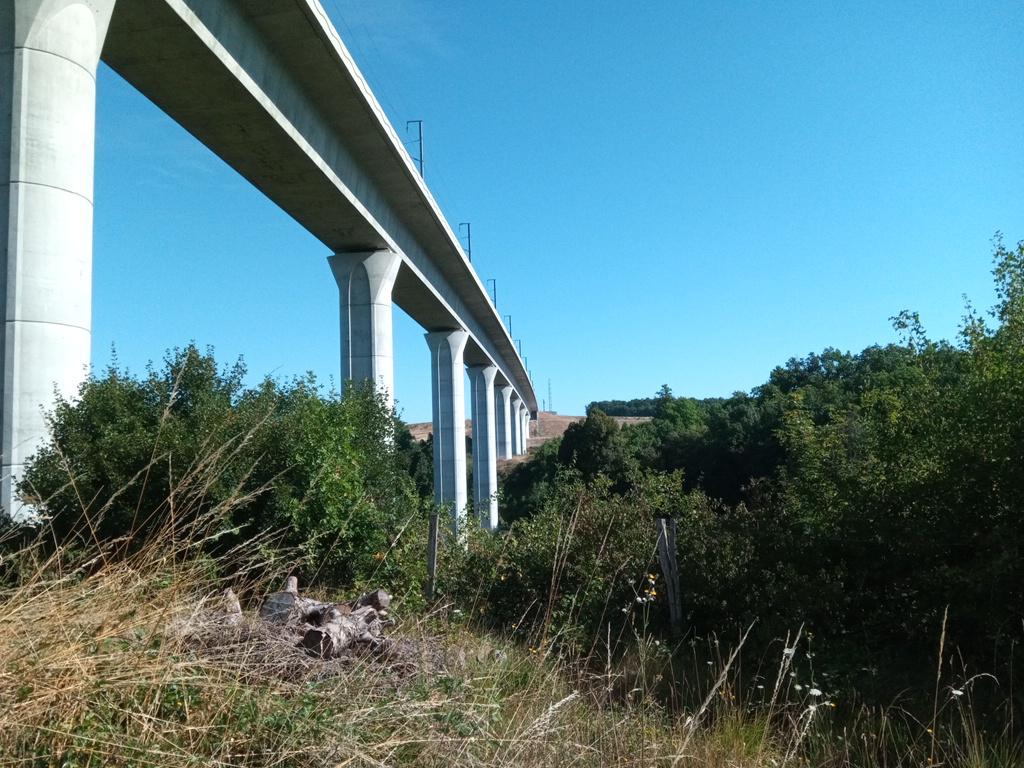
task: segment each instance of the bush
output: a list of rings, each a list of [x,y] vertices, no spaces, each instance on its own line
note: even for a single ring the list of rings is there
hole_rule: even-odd
[[[611,625],[616,636],[633,620],[635,610],[646,604],[651,585],[649,575],[657,572],[655,517],[685,504],[680,475],[645,474],[624,493],[615,492],[606,476],[586,480],[575,470],[560,471],[540,512],[516,521],[504,535],[471,537],[465,551],[453,550],[447,587],[459,604],[469,606],[474,615],[503,630],[532,628],[538,644],[551,640],[574,652],[588,652]],[[656,630],[664,623],[660,612],[648,619]]]
[[[239,499],[216,542],[221,549],[274,532],[278,551],[288,551],[300,576],[332,585],[351,585],[373,578],[399,592],[419,593],[424,525],[416,489],[408,471],[410,459],[396,448],[394,417],[370,386],[349,386],[343,396],[323,394],[311,375],[283,384],[267,379],[251,389],[243,385],[245,370],[241,363],[219,369],[212,354],[189,346],[169,354],[160,370],[152,368],[139,380],[112,365],[103,376],[87,379],[74,401],[59,400],[52,416],[52,440],[30,460],[18,490],[50,524],[56,542],[67,545],[119,539],[124,552],[137,551],[168,518],[183,531],[207,510],[229,498]]]
[[[531,452],[530,460],[515,464],[500,480],[499,510],[503,522],[509,524],[519,519],[533,516],[541,510],[545,501],[557,483],[560,465],[558,460],[560,437],[546,442]]]

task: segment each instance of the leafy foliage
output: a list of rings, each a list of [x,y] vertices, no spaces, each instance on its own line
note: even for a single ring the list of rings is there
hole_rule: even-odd
[[[592,401],[585,409],[588,414],[594,410],[599,410],[611,416],[630,417],[652,417],[656,411],[656,400],[652,398],[639,398],[627,401],[617,400]]]
[[[299,573],[333,585],[352,584],[376,574],[397,589],[418,590],[423,526],[416,486],[409,472],[422,472],[424,460],[419,448],[396,428],[394,419],[371,387],[349,387],[342,397],[322,393],[311,376],[282,385],[268,378],[252,389],[243,386],[245,371],[240,363],[220,369],[211,354],[190,346],[170,353],[160,369],[152,368],[139,380],[114,367],[82,384],[76,401],[59,401],[52,417],[52,440],[29,463],[19,490],[49,522],[56,541],[67,543],[122,539],[126,551],[136,550],[171,516],[181,528],[230,496],[244,499],[218,539],[224,548],[274,531],[279,548],[295,553]]]
[[[646,402],[651,421],[618,429],[594,403],[586,421],[567,432],[526,512],[532,517],[514,524],[506,551],[510,568],[545,561],[561,530],[582,515],[607,523],[620,510],[629,508],[638,520],[608,525],[604,549],[627,547],[634,569],[654,543],[649,511],[671,476],[679,486],[666,510],[677,519],[684,605],[691,630],[698,635],[759,619],[755,641],[767,642],[802,624],[814,631],[818,643],[851,675],[862,666],[883,671],[888,694],[933,665],[934,649],[947,605],[950,618],[946,640],[972,669],[1008,670],[1010,652],[1024,637],[1024,529],[1020,504],[1024,488],[1024,243],[1010,249],[997,237],[994,256],[998,304],[985,316],[968,306],[958,343],[930,340],[914,312],[892,318],[904,341],[852,354],[830,348],[776,368],[762,387],[723,399],[675,398],[666,386]],[[597,543],[585,539],[570,558],[574,567],[589,567]],[[550,482],[569,468],[579,479],[573,496]],[[578,607],[579,622],[592,622],[595,616]],[[511,557],[533,541],[537,552]],[[612,586],[614,574],[602,572],[597,578]],[[613,603],[624,598],[609,585]],[[526,592],[543,588],[536,578]]]
[[[560,466],[558,456],[560,449],[560,438],[546,442],[531,452],[531,459],[514,466],[502,479],[499,506],[501,517],[505,522],[510,523],[518,519],[535,516],[542,509],[546,499],[552,493],[557,482]]]

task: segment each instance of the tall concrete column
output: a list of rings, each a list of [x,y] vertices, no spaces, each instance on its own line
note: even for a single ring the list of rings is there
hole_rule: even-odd
[[[467,501],[466,455],[465,451],[464,350],[468,337],[468,332],[457,330],[426,333],[426,339],[431,353],[434,472],[435,503],[449,507],[452,511],[452,530],[459,536],[465,529],[465,510]]]
[[[38,449],[48,433],[44,412],[52,409],[55,391],[71,399],[87,375],[90,359],[96,70],[115,0],[3,0],[0,4],[0,247],[4,256],[0,299],[3,303],[4,330],[0,350],[2,373],[0,420],[0,503],[14,518],[28,514],[15,499],[15,486],[26,459]]]
[[[471,402],[474,500],[476,510],[484,527],[489,530],[496,530],[498,525],[497,476],[496,466],[497,454],[494,379],[497,373],[497,367],[493,365],[478,365],[469,367],[471,386]]]
[[[520,412],[521,400],[517,394],[512,394],[510,401],[511,446],[513,455],[521,455],[522,451],[522,424],[520,416]]]
[[[521,454],[528,454],[529,424],[530,426],[530,413],[525,403],[521,403],[520,417],[522,426],[521,431]]]
[[[513,390],[512,386],[505,386],[495,390],[495,414],[497,429],[497,453],[499,459],[510,459],[513,455],[513,440],[511,400]]]
[[[394,407],[394,375],[392,317],[392,292],[401,262],[401,257],[388,249],[368,252],[339,253],[327,258],[339,288],[341,344],[341,374],[343,380],[371,381],[386,398],[389,407]]]

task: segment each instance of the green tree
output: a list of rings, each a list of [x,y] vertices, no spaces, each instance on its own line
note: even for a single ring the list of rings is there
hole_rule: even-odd
[[[50,524],[55,541],[71,544],[86,539],[121,540],[126,551],[140,546],[171,518],[181,530],[219,506],[231,509],[215,542],[221,548],[271,534],[283,549],[300,555],[296,566],[303,575],[336,584],[351,584],[374,574],[392,579],[391,589],[418,591],[419,545],[413,540],[422,533],[420,503],[410,469],[421,464],[420,454],[397,437],[394,416],[371,386],[348,386],[343,396],[324,394],[311,376],[282,384],[267,378],[254,388],[245,388],[242,363],[219,369],[212,354],[191,346],[170,353],[162,365],[139,380],[113,367],[84,383],[74,401],[59,400],[52,417],[52,439],[29,462],[18,490]]]
[[[575,467],[586,478],[593,478],[600,474],[605,474],[617,478],[625,478],[631,464],[625,442],[621,438],[619,424],[599,409],[590,410],[585,420],[571,424],[564,433],[558,450],[558,459],[562,465]]]

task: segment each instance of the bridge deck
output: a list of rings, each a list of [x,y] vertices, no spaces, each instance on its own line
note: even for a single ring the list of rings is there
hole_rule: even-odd
[[[390,248],[405,256],[393,293],[394,301],[428,331],[462,326],[470,333],[465,362],[472,364],[493,361],[534,412],[537,399],[522,361],[489,296],[401,142],[317,0],[122,0],[116,7],[103,51],[104,61],[301,224],[334,253]]]

